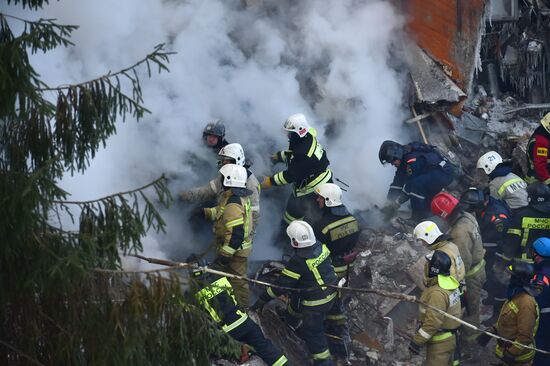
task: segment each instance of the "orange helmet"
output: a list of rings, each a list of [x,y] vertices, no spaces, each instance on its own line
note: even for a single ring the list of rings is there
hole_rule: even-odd
[[[434,196],[431,202],[431,210],[434,215],[439,216],[446,220],[453,211],[460,201],[448,192],[440,192]]]

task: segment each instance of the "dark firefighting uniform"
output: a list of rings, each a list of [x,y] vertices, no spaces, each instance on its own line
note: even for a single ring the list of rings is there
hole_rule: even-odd
[[[326,339],[324,322],[327,314],[331,311],[337,296],[337,291],[333,288],[326,287],[325,284],[335,284],[337,278],[330,261],[330,252],[326,246],[317,242],[313,247],[298,249],[297,254],[293,255],[288,263],[282,271],[276,283],[277,286],[302,289],[318,287],[318,290],[298,292],[291,292],[275,287],[268,287],[265,292],[260,295],[260,300],[269,301],[288,292],[291,299],[287,309],[287,320],[296,325],[302,319],[302,323],[298,333],[306,343],[315,365],[331,365],[331,356]]]
[[[438,152],[428,145],[422,144],[417,142],[413,142],[406,147],[409,152],[405,153],[400,165],[397,169],[394,179],[390,186],[388,197],[391,201],[397,199],[399,203],[403,203],[410,198],[411,203],[411,207],[414,219],[422,219],[432,216],[430,206],[432,197],[452,182],[454,174],[451,164],[441,156]]]
[[[250,190],[232,188],[222,192],[219,198],[219,204],[215,207],[204,209],[206,218],[214,222],[213,229],[217,251],[216,265],[223,271],[241,276],[247,276],[248,257],[252,249],[252,244],[251,235],[253,222],[251,213]],[[248,306],[249,296],[249,291],[248,282],[241,279],[231,278],[230,281],[235,291],[236,298],[241,306]]]
[[[335,272],[338,278],[345,277],[350,269],[354,265],[355,257],[352,252],[358,241],[360,232],[358,223],[354,216],[350,214],[344,205],[333,207],[324,207],[322,217],[313,227],[317,240],[328,247]],[[340,293],[331,311],[327,316],[327,333],[337,337],[328,337],[330,349],[332,353],[343,355],[347,354],[346,347],[346,341],[349,341],[349,331],[342,301],[342,294]]]
[[[535,265],[535,275],[533,283],[542,288],[542,292],[535,298],[538,304],[540,312],[540,318],[539,327],[535,337],[535,341],[537,348],[550,352],[550,257],[541,262],[536,264]],[[533,366],[545,366],[550,365],[550,355],[548,355],[537,352],[533,362]]]
[[[503,201],[490,196],[488,202],[484,209],[476,213],[476,217],[480,228],[483,244],[486,251],[485,255],[487,278],[484,287],[488,294],[487,304],[493,304],[493,314],[496,316],[500,311],[502,305],[506,299],[506,292],[508,275],[502,277],[503,266],[495,266],[496,253],[501,253],[506,233],[511,217],[511,211],[508,205]]]
[[[534,338],[537,331],[539,320],[539,308],[533,296],[529,294],[521,284],[516,284],[512,276],[508,290],[507,300],[502,307],[496,326],[496,334],[504,338],[512,340],[525,345],[534,346]],[[512,359],[512,363],[507,363],[507,365],[520,366],[526,366],[531,365],[535,351],[516,346],[516,345],[499,340],[498,339],[495,351],[496,356],[501,359],[506,357]]]
[[[509,225],[503,249],[502,256],[505,261],[509,261],[513,259],[524,261],[529,263],[533,263],[530,251],[533,242],[540,237],[550,237],[550,204],[532,204],[516,210]]]
[[[550,181],[550,159],[548,154],[548,150],[550,146],[550,135],[542,125],[534,131],[528,143],[527,148],[528,170],[525,178],[526,182],[530,184],[539,181],[549,185]]]
[[[271,178],[272,185],[280,186],[293,183],[293,191],[288,200],[283,219],[288,224],[294,220],[303,219],[310,220],[307,214],[308,210],[315,210],[312,195],[315,187],[325,183],[332,182],[332,173],[329,168],[329,161],[326,153],[322,146],[317,140],[317,133],[314,128],[310,128],[308,133],[301,139],[296,133],[289,134],[289,149],[285,151],[281,151],[276,154],[278,160],[287,164],[287,170],[276,173]]]
[[[238,341],[245,343],[253,347],[260,358],[270,365],[274,366],[289,365],[286,357],[274,346],[270,340],[266,339],[258,325],[251,320],[243,309],[238,306],[229,280],[225,277],[215,275],[207,274],[202,276],[196,281],[199,288],[195,295],[195,297],[212,318],[222,329],[225,332]]]
[[[420,346],[426,345],[426,366],[449,366],[453,365],[453,357],[457,342],[456,332],[460,325],[458,321],[449,318],[429,308],[426,308],[420,305],[420,326],[414,336],[412,341]],[[440,276],[429,278],[425,277],[424,280],[426,288],[422,294],[420,300],[459,318],[461,317],[461,308],[459,284],[452,276]]]

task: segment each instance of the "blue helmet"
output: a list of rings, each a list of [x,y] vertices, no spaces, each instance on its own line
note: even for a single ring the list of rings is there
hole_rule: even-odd
[[[540,256],[545,257],[550,257],[550,238],[545,237],[541,237],[534,241],[533,246],[534,251]]]

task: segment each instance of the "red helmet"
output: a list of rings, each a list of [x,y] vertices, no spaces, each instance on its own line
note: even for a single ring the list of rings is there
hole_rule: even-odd
[[[447,219],[448,217],[453,211],[460,201],[448,192],[440,192],[434,196],[431,202],[431,210],[434,215],[442,217],[443,219]]]

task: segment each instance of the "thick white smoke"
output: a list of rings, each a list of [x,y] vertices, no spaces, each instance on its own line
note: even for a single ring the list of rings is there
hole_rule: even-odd
[[[210,152],[202,145],[201,134],[205,123],[212,118],[221,118],[226,124],[228,141],[241,143],[254,162],[252,169],[258,177],[272,172],[268,157],[273,152],[286,148],[287,140],[280,127],[288,115],[302,111],[318,130],[336,175],[351,186],[345,197],[346,203],[354,209],[363,209],[383,201],[394,170],[380,166],[377,154],[381,141],[391,138],[401,140],[403,82],[403,74],[391,66],[401,35],[403,19],[389,2],[377,0],[348,0],[302,1],[282,0],[248,1],[254,4],[248,7],[238,0],[138,1],[74,0],[53,2],[38,14],[18,12],[21,16],[55,18],[62,23],[80,25],[72,39],[76,46],[33,57],[37,68],[49,85],[81,82],[130,65],[152,50],[154,45],[166,41],[170,50],[178,53],[170,58],[170,73],[142,79],[145,104],[153,112],[138,124],[131,121],[119,124],[118,135],[109,140],[107,149],[100,151],[85,175],[65,178],[62,186],[72,193],[72,199],[89,199],[136,187],[164,173],[178,177],[170,183],[174,193],[183,188],[206,182],[211,176],[215,163]],[[183,208],[177,207],[167,212],[168,235],[148,238],[145,252],[156,250],[178,260],[189,251],[207,247],[189,229]],[[266,233],[278,228],[282,208],[263,200],[262,218],[254,256],[263,259],[272,257]],[[206,162],[193,165],[193,154]]]

